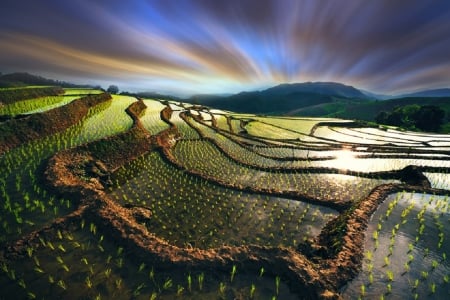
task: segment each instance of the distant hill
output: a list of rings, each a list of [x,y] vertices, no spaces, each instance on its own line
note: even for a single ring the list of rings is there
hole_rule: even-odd
[[[368,97],[375,100],[384,100],[393,98],[393,97],[389,95],[379,94],[371,92],[365,90],[359,89],[360,91]]]
[[[351,86],[345,85],[340,83],[328,82],[307,82],[305,83],[281,84],[266,90],[262,92],[271,95],[288,95],[294,93],[310,93],[333,96],[336,96],[348,98],[365,98],[366,96],[359,90]]]
[[[27,73],[21,73],[12,73],[8,74],[0,75],[0,88],[15,87],[27,86],[31,85],[36,86],[57,86],[71,88],[95,88],[99,89],[102,88],[98,86],[86,85],[80,85],[57,80],[49,79],[40,76]]]
[[[306,82],[308,83],[282,84],[262,91],[244,92],[229,96],[205,95],[194,96],[186,101],[205,105],[216,108],[238,112],[272,115],[283,115],[313,117],[333,117],[371,121],[375,121],[375,117],[382,111],[390,112],[396,107],[414,104],[421,105],[433,105],[442,108],[446,113],[445,123],[450,123],[450,89],[427,90],[411,94],[407,97],[382,95],[369,92],[339,83],[327,82]]]
[[[229,96],[216,96],[210,95],[194,96],[187,100],[188,101],[226,110],[241,112],[263,114],[290,114],[302,108],[327,103],[334,103],[342,101],[351,103],[356,102],[365,101],[373,98],[366,95],[354,87],[338,83],[328,82],[309,82],[305,83],[283,84],[261,91],[243,92]]]
[[[401,95],[401,98],[412,97],[450,97],[450,88],[443,88],[441,89],[437,89],[420,91],[418,92]]]

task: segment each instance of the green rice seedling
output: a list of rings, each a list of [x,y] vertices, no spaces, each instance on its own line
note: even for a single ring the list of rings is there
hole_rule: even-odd
[[[230,274],[230,282],[233,282],[235,276],[237,271],[237,269],[236,265],[233,265],[232,270]]]
[[[437,268],[439,264],[437,260],[433,259],[431,265],[432,270],[436,269]]]
[[[419,279],[415,279],[413,284],[411,286],[412,290],[416,290],[418,288],[419,284],[420,284]]]
[[[429,274],[427,271],[421,271],[420,275],[421,273],[421,278],[422,280],[426,280],[428,278]]]
[[[255,295],[256,289],[255,283],[254,285],[252,282],[250,289],[250,299],[253,299]]]
[[[386,273],[387,278],[390,282],[394,281],[394,274],[391,270],[387,270]]]
[[[262,267],[260,268],[259,277],[262,277],[264,273],[265,272],[264,267]]]
[[[85,265],[89,265],[89,263],[86,257],[82,257],[84,258],[81,258],[81,263],[82,261]]]
[[[64,262],[61,256],[57,256],[56,259],[58,263],[62,265],[63,263],[64,265]]]
[[[89,276],[88,275],[85,279],[85,284],[88,289],[91,289],[93,286],[92,282]]]
[[[226,288],[226,284],[224,282],[220,282],[219,285],[219,291],[218,289],[219,295],[222,298],[226,297],[225,296]]]
[[[28,246],[27,245],[26,249],[28,257],[31,258],[33,254],[33,248]]]
[[[276,295],[279,295],[279,290],[281,278],[278,276],[276,276],[275,279]]]
[[[379,232],[378,231],[374,231],[373,234],[373,238],[376,242],[377,241],[379,236]]]
[[[143,271],[144,270],[146,266],[145,263],[141,263],[138,270],[139,273]]]
[[[408,262],[407,262],[405,263],[404,264],[404,273],[402,275],[410,271],[410,266]]]
[[[40,262],[37,256],[33,256],[33,260],[36,266],[40,266]]]
[[[63,281],[62,279],[58,281],[57,284],[61,289],[66,290],[67,288],[67,286],[65,282],[64,283],[64,279]]]
[[[149,298],[151,300],[156,300],[158,296],[158,293],[154,292],[153,291]]]
[[[123,279],[119,278],[115,280],[115,285],[116,289],[120,290],[122,287],[122,280]]]
[[[162,287],[163,290],[167,290],[171,288],[173,285],[172,279],[168,278],[167,278],[164,283]]]
[[[436,285],[437,284],[433,283],[429,285],[430,289],[430,293],[432,294],[435,294],[436,290]]]
[[[384,263],[383,267],[388,266],[390,265],[390,261],[389,256],[385,256],[384,259]]]
[[[199,274],[197,279],[198,279],[199,290],[202,291],[203,287],[204,277],[204,273],[200,273],[202,274]]]
[[[366,292],[366,288],[364,284],[363,283],[360,287],[361,295],[363,298],[365,296]]]
[[[120,257],[116,260],[116,265],[118,268],[122,268],[124,263],[123,259],[124,258]]]
[[[58,249],[62,251],[64,254],[66,251],[66,250],[62,244],[59,244],[58,247]]]
[[[372,261],[373,257],[373,253],[369,250],[367,250],[366,253],[366,257],[369,262]]]
[[[97,231],[96,225],[94,223],[90,223],[90,232],[95,235]]]
[[[112,270],[113,269],[109,268],[107,269],[103,272],[106,278],[109,278],[112,272]]]
[[[19,279],[17,283],[18,283],[18,284],[21,288],[26,289],[26,284],[23,278],[22,278],[20,279]]]
[[[145,283],[140,283],[133,291],[133,293],[132,293],[134,297],[138,297],[141,293],[141,291],[144,287],[145,289]]]
[[[16,271],[13,269],[9,269],[9,272],[7,274],[10,279],[14,281],[16,280]]]
[[[184,287],[180,285],[177,285],[177,291],[176,295],[179,297],[182,296],[182,295],[184,291]]]
[[[192,292],[192,278],[190,272],[187,277],[188,289],[189,292]]]

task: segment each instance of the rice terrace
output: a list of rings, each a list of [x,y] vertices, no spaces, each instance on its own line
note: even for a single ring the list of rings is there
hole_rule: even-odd
[[[2,0],[0,7],[0,300],[287,300],[296,299],[383,300],[450,300],[450,1],[331,0],[95,0]]]
[[[369,298],[442,299],[448,297],[450,289],[449,197],[450,189],[450,135],[400,131],[394,128],[368,127],[367,123],[329,118],[275,117],[230,112],[184,102],[108,94],[100,90],[51,87],[2,88],[0,163],[1,198],[0,275],[1,299],[338,299]]]

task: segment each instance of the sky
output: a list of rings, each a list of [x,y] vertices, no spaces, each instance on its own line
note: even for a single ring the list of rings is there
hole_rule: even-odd
[[[0,6],[0,73],[27,72],[50,78],[78,83],[99,84],[106,88],[110,84],[117,84],[120,90],[137,91],[151,91],[183,96],[199,93],[232,93],[266,88],[281,83],[316,81],[336,81],[374,92],[392,95],[426,89],[450,87],[450,1],[446,0],[269,0],[78,0],[71,1],[53,0],[2,0]]]

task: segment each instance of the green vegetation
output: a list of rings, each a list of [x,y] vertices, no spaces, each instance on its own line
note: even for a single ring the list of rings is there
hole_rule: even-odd
[[[99,94],[103,92],[103,91],[98,89],[94,89],[78,88],[64,88],[64,95],[67,96],[72,95],[76,95],[80,96],[80,95]]]
[[[80,97],[78,96],[65,96],[52,96],[42,97],[14,102],[0,107],[0,115],[7,115],[13,117],[17,115],[24,114],[29,114],[46,111],[59,106],[65,105]]]
[[[0,107],[4,105],[10,104],[21,100],[38,98],[39,97],[52,96],[56,96],[60,95],[64,93],[63,89],[59,87],[55,87],[39,86],[41,87],[9,88],[0,89]]]
[[[328,116],[352,119],[371,121],[376,121],[375,117],[383,112],[383,111],[387,113],[392,112],[397,108],[412,106],[430,106],[437,107],[445,112],[440,133],[449,133],[448,128],[450,121],[450,97],[406,97],[408,98],[403,98],[380,101],[371,101],[365,102],[355,105],[348,105],[345,110],[331,114]],[[433,126],[434,121],[432,118],[428,123]],[[416,126],[417,128],[421,128]]]
[[[50,122],[24,121],[13,130],[7,127],[20,119],[1,122],[2,135],[18,132],[26,138],[4,150],[0,157],[0,248],[0,285],[9,287],[0,292],[0,298],[41,299],[48,298],[113,299],[293,299],[324,296],[350,298],[423,298],[440,299],[446,297],[450,286],[448,229],[449,209],[449,136],[370,128],[338,119],[275,118],[229,113],[191,104],[148,99],[141,101],[129,96],[115,95],[107,99],[97,91],[86,89],[66,89],[65,96],[37,97],[8,103],[11,114],[29,113],[29,120],[40,120],[45,113],[74,120],[72,124],[62,127]]]
[[[383,111],[378,114],[375,119],[377,123],[401,127],[410,130],[417,130],[433,132],[439,132],[443,124],[445,116],[445,111],[437,106],[427,105],[422,106],[416,105],[407,105],[395,108],[392,112],[385,112]]]

